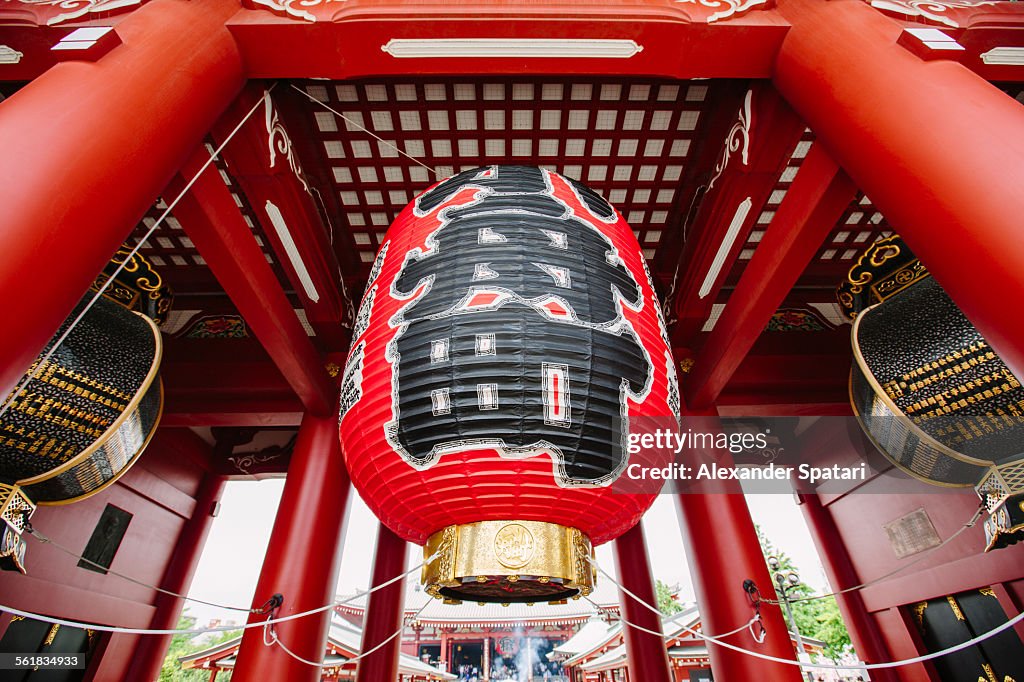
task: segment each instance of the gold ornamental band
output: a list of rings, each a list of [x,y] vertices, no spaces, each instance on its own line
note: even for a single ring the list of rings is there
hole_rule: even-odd
[[[511,582],[530,581],[541,583],[557,582],[566,588],[578,590],[580,595],[588,596],[594,588],[596,573],[593,563],[593,547],[588,537],[578,529],[547,522],[516,520],[478,522],[449,526],[431,535],[424,547],[424,558],[429,559],[422,571],[422,581],[427,592],[438,598],[441,588],[455,588],[467,583],[501,577]]]
[[[942,454],[960,462],[984,468],[994,465],[994,461],[977,458],[955,451],[939,441],[921,428],[907,415],[896,404],[887,394],[865,359],[859,346],[856,342],[859,338],[859,328],[866,315],[879,306],[877,304],[862,311],[853,322],[851,335],[854,340],[853,351],[855,366],[860,372],[865,381],[870,385],[875,394],[874,399],[881,404],[909,431],[915,434],[924,445]],[[853,405],[856,415],[858,406]]]
[[[82,494],[68,499],[39,501],[38,504],[44,506],[60,506],[83,500],[100,492],[114,483],[129,470],[146,448],[155,433],[163,412],[164,400],[162,382],[159,376],[163,347],[163,341],[158,327],[148,316],[132,311],[147,323],[154,340],[154,356],[146,376],[124,410],[106,430],[103,435],[85,449],[57,467],[41,474],[16,481],[17,486],[28,488],[74,470],[88,471],[91,462],[97,451],[116,443],[121,429],[129,419],[136,415],[140,403],[152,390],[158,398],[157,414],[152,426],[144,436],[144,441],[119,470],[114,472],[111,478],[97,485],[88,485]]]

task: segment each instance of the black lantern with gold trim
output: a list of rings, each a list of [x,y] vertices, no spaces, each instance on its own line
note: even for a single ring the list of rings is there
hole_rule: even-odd
[[[91,291],[78,304],[5,403],[7,409],[0,418],[0,520],[3,524],[0,540],[0,567],[24,571],[21,533],[36,504],[51,505],[66,504],[93,495],[113,483],[137,460],[153,435],[162,410],[163,396],[159,373],[162,345],[159,329],[149,315],[164,316],[169,308],[170,293],[145,259],[122,248],[111,262],[107,275],[126,263],[105,292],[90,305],[94,295]],[[100,289],[105,278],[102,274],[94,290]]]
[[[855,362],[851,376],[851,401],[860,422],[883,454],[901,469],[932,484],[951,487],[974,486],[991,514],[985,525],[989,550],[1024,540],[1024,387],[930,274],[896,235],[877,241],[864,252],[837,293],[840,304],[853,318],[853,346]]]

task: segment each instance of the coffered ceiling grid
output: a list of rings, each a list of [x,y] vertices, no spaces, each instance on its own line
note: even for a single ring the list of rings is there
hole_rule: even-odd
[[[175,216],[172,210],[138,251],[150,261],[170,284],[177,294],[201,294],[224,293],[207,266],[205,261]],[[230,192],[254,238],[286,292],[291,288],[284,271],[277,262],[269,242],[246,196],[229,172],[226,164],[219,156],[214,163],[214,168],[206,171],[218,173]],[[161,197],[131,234],[129,244],[134,247],[156,223],[167,207],[165,199]],[[208,143],[205,148],[212,155],[216,149]]]
[[[667,231],[679,226],[681,189],[694,141],[699,139],[710,116],[708,101],[713,82],[572,80],[491,78],[477,81],[415,82],[305,83],[304,90],[314,101],[301,102],[303,120],[317,140],[317,158],[303,160],[304,169],[316,168],[332,183],[344,222],[350,230],[361,260],[368,268],[390,222],[413,197],[434,182],[461,171],[489,164],[535,164],[585,182],[615,205],[632,226],[648,260],[653,257]],[[418,160],[435,172],[400,154],[399,150]]]
[[[858,192],[821,245],[796,285],[800,293],[793,296],[802,301],[812,300],[831,303],[835,288],[845,277],[847,272],[860,253],[870,244],[882,237],[892,235],[893,229],[883,215],[863,192]],[[769,197],[759,213],[755,225],[741,251],[727,281],[728,288],[734,286],[760,243],[814,143],[814,134],[809,129],[804,132],[779,176]]]

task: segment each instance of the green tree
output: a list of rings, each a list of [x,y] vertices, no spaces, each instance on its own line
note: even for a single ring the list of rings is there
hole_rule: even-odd
[[[178,634],[173,636],[166,656],[162,665],[158,682],[206,682],[209,678],[209,672],[200,670],[186,670],[182,669],[178,659],[185,656],[238,636],[240,631],[216,632],[211,639],[205,639],[198,641],[194,635]],[[182,614],[176,629],[193,629],[196,624],[196,619],[186,613]],[[218,674],[217,678],[218,682],[230,682],[231,671],[225,671]]]
[[[851,650],[852,644],[847,628],[843,622],[834,595],[816,599],[798,600],[815,595],[814,591],[801,580],[787,590],[791,599],[799,599],[792,602],[793,617],[801,635],[824,642],[824,652],[827,657],[834,659]],[[778,562],[778,568],[773,572],[780,572],[784,575],[799,573],[791,558],[775,546],[758,526],[757,531],[764,557],[774,557]],[[789,628],[793,627],[783,608],[783,615]]]
[[[676,601],[674,592],[670,586],[660,580],[656,580],[655,585],[657,601],[657,606],[660,612],[665,615],[671,615],[682,611],[683,607]]]

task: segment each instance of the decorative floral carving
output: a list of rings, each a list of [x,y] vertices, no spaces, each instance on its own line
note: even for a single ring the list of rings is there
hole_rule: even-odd
[[[743,165],[748,165],[748,149],[750,141],[749,132],[752,118],[751,109],[752,91],[748,89],[742,106],[739,111],[737,122],[733,125],[728,134],[719,160],[715,166],[714,173],[708,185],[708,192],[712,189],[716,181],[723,173],[729,164],[732,153],[740,151]]]
[[[265,116],[266,129],[268,136],[269,164],[271,168],[275,167],[277,156],[280,152],[286,159],[293,173],[300,182],[307,193],[311,193],[298,160],[294,153],[292,143],[288,134],[279,118],[268,89],[264,94]]]
[[[455,526],[448,526],[444,530],[440,544],[436,553],[438,557],[438,573],[441,581],[445,581],[452,580],[454,576],[454,564],[456,551],[457,535],[457,530]]]
[[[203,316],[192,322],[185,331],[179,332],[178,336],[186,338],[246,338],[248,334],[244,320],[238,315],[216,315],[214,316]]]
[[[797,331],[826,331],[835,328],[816,311],[811,309],[781,308],[775,313],[767,324],[766,331],[776,332]]]
[[[317,22],[316,16],[302,8],[312,7],[332,2],[336,0],[252,0],[253,4],[265,6],[270,9],[283,12],[290,16],[298,18],[306,21]]]
[[[265,455],[257,453],[252,453],[241,456],[237,456],[228,457],[228,461],[241,473],[246,475],[250,475],[250,468],[258,464],[262,464],[279,458],[283,456],[284,452],[278,452],[274,454]]]
[[[995,5],[1000,3],[994,0],[946,0],[941,2],[932,0],[870,0],[871,6],[881,10],[911,16],[917,16],[929,21],[954,28],[958,28],[960,24],[947,14],[950,10],[969,9],[986,5]]]
[[[23,4],[37,6],[47,6],[52,8],[68,10],[68,11],[50,17],[46,20],[47,25],[54,25],[81,17],[90,13],[111,12],[128,7],[141,4],[142,0],[18,0]]]
[[[714,13],[707,18],[708,23],[728,18],[751,9],[759,5],[766,5],[768,0],[679,0],[689,4],[695,4],[714,9],[722,8],[721,10]]]

